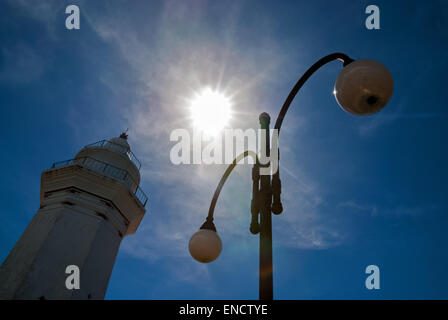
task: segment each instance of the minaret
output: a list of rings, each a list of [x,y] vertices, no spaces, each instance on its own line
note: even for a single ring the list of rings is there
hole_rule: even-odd
[[[43,171],[41,178],[40,208],[0,268],[0,299],[103,299],[122,238],[127,235],[135,233],[144,215],[147,197],[139,187],[140,179],[140,163],[131,151],[127,140],[127,136],[124,132],[119,137],[108,140],[103,140],[87,146],[80,150],[74,159],[55,163],[51,169]],[[79,268],[80,289],[66,289],[66,279],[71,275],[66,273],[66,267],[73,264]]]

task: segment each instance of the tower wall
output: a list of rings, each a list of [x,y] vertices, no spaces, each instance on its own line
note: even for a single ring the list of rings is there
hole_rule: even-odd
[[[52,201],[39,210],[5,261],[0,271],[0,299],[104,299],[108,283],[121,240],[126,228],[124,222],[114,225],[111,219],[118,214],[115,209],[108,206],[92,195],[68,189],[57,193],[53,193],[47,201]],[[66,288],[65,281],[68,276],[65,272],[68,265],[77,265],[80,270],[80,290],[70,290]],[[85,205],[86,201],[90,203],[97,203],[94,208]]]

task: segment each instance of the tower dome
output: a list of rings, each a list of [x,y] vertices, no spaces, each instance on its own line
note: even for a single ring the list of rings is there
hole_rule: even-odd
[[[126,154],[130,151],[130,146],[126,139],[121,136],[120,137],[116,137],[109,140],[106,145],[109,147],[113,147],[110,145],[116,145],[121,147],[123,148],[116,151]]]
[[[139,161],[132,152],[128,142],[126,133],[122,133],[119,137],[116,137],[109,140],[102,140],[86,146],[77,153],[74,162],[82,165],[94,171],[100,171],[105,174],[124,181],[131,192],[136,192],[137,189],[140,182],[140,175],[139,170],[141,165]]]

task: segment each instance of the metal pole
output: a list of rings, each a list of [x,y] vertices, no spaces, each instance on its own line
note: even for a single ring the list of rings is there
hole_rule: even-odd
[[[259,284],[259,300],[273,300],[273,277],[272,254],[272,235],[271,212],[272,195],[271,188],[271,175],[260,175],[260,198],[260,257]],[[266,132],[265,136],[266,140],[264,144],[261,140],[261,152],[268,157],[270,156],[270,135],[269,131],[270,117],[267,113],[262,113],[259,118],[261,127]],[[260,168],[264,166],[264,164],[260,164]],[[265,166],[269,166],[268,162]]]

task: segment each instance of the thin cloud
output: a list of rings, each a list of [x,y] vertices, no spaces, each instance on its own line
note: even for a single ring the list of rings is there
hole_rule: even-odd
[[[40,22],[44,23],[50,37],[52,37],[55,41],[57,38],[58,29],[66,28],[64,23],[65,19],[65,7],[71,4],[66,1],[52,0],[41,1],[27,0],[7,0],[8,4],[14,8],[18,9],[25,15],[30,18]]]
[[[415,217],[426,213],[433,212],[439,208],[437,205],[432,204],[417,206],[413,206],[404,204],[400,204],[388,207],[371,204],[362,204],[352,200],[338,203],[338,207],[346,208],[359,213],[367,213],[373,217],[379,216],[390,217],[395,217],[395,218],[407,216],[411,216]]]
[[[368,136],[373,135],[375,131],[381,127],[391,124],[396,121],[403,120],[410,120],[417,119],[421,120],[437,118],[445,118],[448,116],[447,114],[433,113],[418,113],[414,114],[398,113],[393,114],[382,114],[374,115],[371,120],[367,123],[359,127],[359,132],[361,136]]]
[[[234,7],[221,17],[226,27],[218,30],[208,30],[208,25],[200,19],[206,16],[206,7],[200,6],[194,10],[196,16],[195,27],[202,30],[191,37],[185,37],[181,23],[175,23],[189,18],[189,3],[175,2],[176,11],[170,10],[174,2],[167,1],[152,26],[153,30],[148,41],[141,41],[144,31],[137,29],[138,24],[128,20],[124,13],[111,12],[112,8],[105,8],[109,15],[99,15],[93,11],[86,13],[87,21],[102,39],[116,48],[125,62],[129,65],[135,79],[134,86],[126,89],[133,92],[135,100],[130,106],[122,109],[122,115],[128,123],[133,151],[143,160],[142,175],[143,182],[157,187],[156,194],[150,194],[150,199],[157,199],[157,206],[149,204],[149,216],[145,217],[138,232],[123,243],[122,248],[127,253],[151,261],[162,259],[192,260],[188,251],[188,240],[205,219],[213,192],[226,166],[174,166],[168,158],[172,144],[168,138],[173,129],[182,128],[191,129],[186,100],[196,91],[207,84],[231,94],[235,107],[234,127],[243,129],[258,126],[258,114],[271,108],[265,101],[264,90],[273,81],[284,77],[285,61],[296,60],[282,50],[282,45],[270,35],[269,23],[259,26],[259,37],[254,44],[244,42],[243,48],[239,35],[235,33],[239,6]],[[286,174],[283,183],[289,187],[284,192],[284,206],[291,214],[281,216],[275,220],[274,232],[286,227],[288,236],[278,236],[278,244],[292,247],[320,249],[339,244],[343,239],[334,227],[324,222],[320,214],[321,197],[317,188],[304,177],[289,179],[292,175]],[[216,207],[215,222],[223,241],[231,241],[249,236],[251,185],[250,166],[237,166],[228,180]],[[298,172],[294,166],[289,166],[288,172]],[[163,208],[163,212],[152,211],[154,207]],[[104,83],[116,83],[105,79]]]

